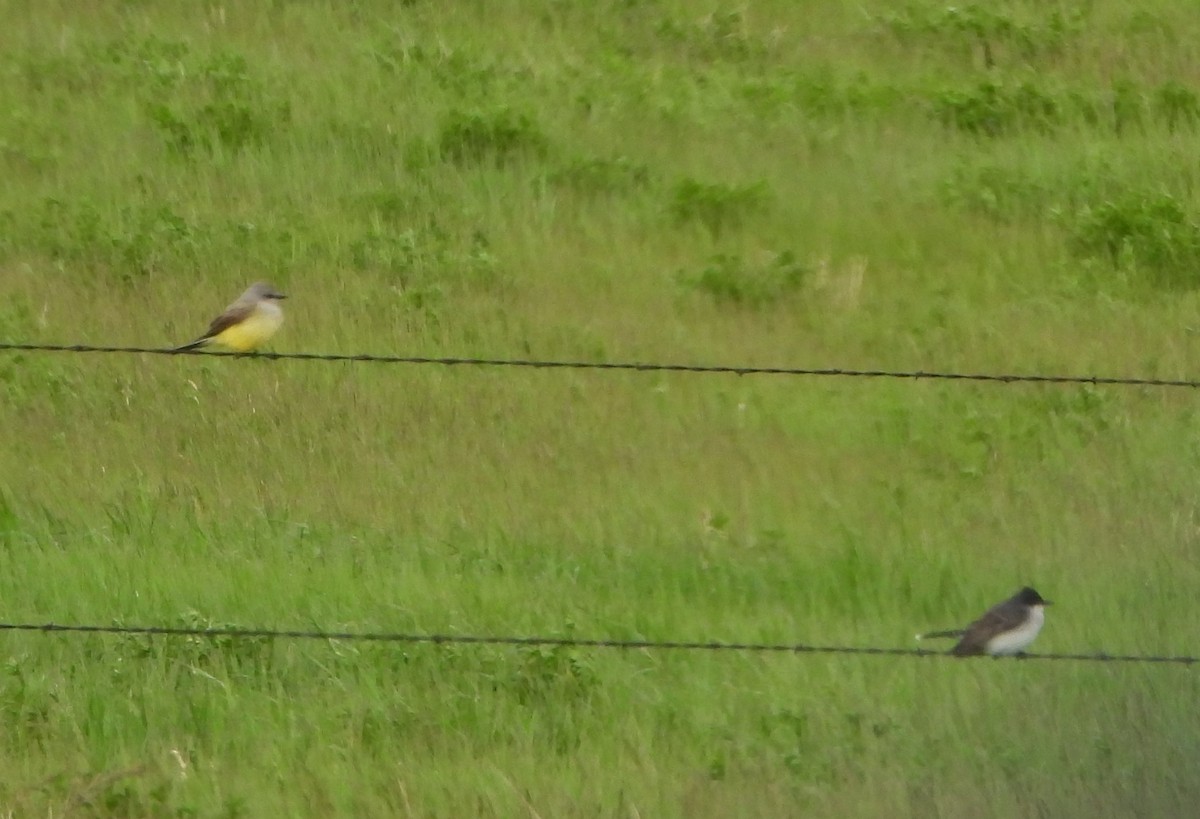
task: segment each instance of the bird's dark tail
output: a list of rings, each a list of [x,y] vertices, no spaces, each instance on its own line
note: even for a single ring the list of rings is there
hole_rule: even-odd
[[[958,630],[948,630],[931,632],[917,635],[918,640],[934,638],[957,638],[963,636],[965,630],[960,629]]]
[[[186,344],[173,348],[173,351],[178,352],[187,351],[201,348],[211,341],[208,337],[203,337]]]

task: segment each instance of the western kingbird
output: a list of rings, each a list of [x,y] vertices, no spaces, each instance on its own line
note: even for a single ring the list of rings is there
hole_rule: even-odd
[[[252,285],[234,302],[212,321],[206,332],[196,340],[174,349],[181,351],[196,349],[214,344],[236,352],[250,352],[266,342],[282,325],[284,317],[279,301],[287,297],[265,282],[259,282]]]
[[[1024,587],[1014,596],[992,607],[981,617],[963,630],[942,631],[919,635],[917,639],[940,637],[961,637],[951,653],[958,656],[983,655],[1001,656],[1022,654],[1038,635],[1044,623],[1044,607],[1052,603],[1043,599],[1037,591],[1029,587]]]

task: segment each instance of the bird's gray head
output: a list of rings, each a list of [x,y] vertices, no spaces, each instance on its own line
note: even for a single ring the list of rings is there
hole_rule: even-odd
[[[241,299],[245,301],[276,300],[286,299],[286,295],[280,292],[272,285],[266,282],[258,282],[251,285],[243,295]]]
[[[1024,587],[1016,594],[1016,600],[1021,603],[1028,606],[1045,605],[1050,605],[1052,601],[1044,600],[1037,591],[1030,587]]]

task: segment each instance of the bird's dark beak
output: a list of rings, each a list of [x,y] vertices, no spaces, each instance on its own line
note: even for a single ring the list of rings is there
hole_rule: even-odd
[[[272,294],[272,298],[280,300],[286,299],[287,297],[285,294],[279,293]]]

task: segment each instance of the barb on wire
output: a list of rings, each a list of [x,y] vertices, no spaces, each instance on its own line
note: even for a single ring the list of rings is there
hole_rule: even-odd
[[[616,370],[655,372],[721,373],[739,375],[768,375],[947,380],[1005,383],[1083,384],[1191,388],[1200,388],[1200,380],[1139,377],[949,372],[945,371],[778,367],[628,362],[600,362],[493,358],[408,356],[364,354],[282,353],[269,352],[241,353],[149,347],[38,344],[28,343],[0,342],[0,351],[171,355],[228,357],[267,360],[289,360],[399,364],[418,364],[532,368],[541,369]]]
[[[756,653],[827,654],[926,657],[961,659],[950,653],[925,649],[802,644],[705,641],[662,641],[638,639],[600,639],[536,636],[510,636],[327,631],[321,630],[281,630],[264,628],[139,626],[68,624],[0,623],[0,631],[52,634],[76,633],[144,636],[349,641],[450,645],[488,645],[532,647],[607,648],[623,650],[667,650]],[[1189,665],[1200,662],[1200,657],[1180,655],[1117,655],[1100,653],[1039,654],[1019,655],[1010,659],[1173,664]]]

